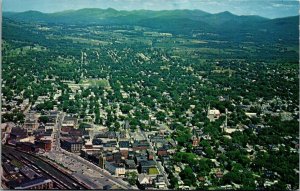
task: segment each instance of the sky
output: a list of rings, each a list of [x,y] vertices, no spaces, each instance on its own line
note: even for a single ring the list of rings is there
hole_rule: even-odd
[[[299,14],[299,0],[2,0],[2,5],[3,11],[24,12],[22,11],[34,10],[49,13],[67,10],[75,10],[83,8],[113,8],[119,10],[138,10],[142,9],[151,10],[162,10],[185,9],[197,9],[211,13],[217,13],[227,11],[237,15],[257,15],[269,18],[277,18],[281,17],[294,16]]]

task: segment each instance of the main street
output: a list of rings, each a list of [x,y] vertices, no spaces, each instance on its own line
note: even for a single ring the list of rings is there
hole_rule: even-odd
[[[54,133],[54,148],[55,150],[59,150],[60,148],[60,133],[62,125],[65,115],[65,114],[66,113],[62,112],[58,114],[57,121],[55,127],[55,129],[53,133]]]

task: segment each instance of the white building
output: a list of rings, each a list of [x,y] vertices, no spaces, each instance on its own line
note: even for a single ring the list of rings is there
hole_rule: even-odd
[[[210,121],[211,122],[212,122],[219,118],[220,116],[220,111],[216,109],[211,109],[213,110],[208,109],[208,111],[207,116]]]

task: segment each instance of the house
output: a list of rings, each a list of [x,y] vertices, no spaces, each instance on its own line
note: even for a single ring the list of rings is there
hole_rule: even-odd
[[[153,189],[153,177],[150,176],[146,174],[139,174],[138,177],[138,188],[142,190],[149,189]]]
[[[164,156],[162,156],[161,159],[162,163],[164,166],[169,164],[170,162],[170,156],[168,155]]]
[[[170,141],[169,139],[169,144],[170,144],[172,148],[176,147],[178,143],[176,143],[178,142],[172,139]]]
[[[167,187],[166,183],[165,183],[163,175],[159,175],[155,177],[157,178],[154,179],[154,183],[155,187],[161,190],[162,189],[166,189]]]
[[[148,160],[153,160],[154,156],[154,153],[152,151],[148,150],[147,151]]]
[[[219,171],[218,170],[215,174],[215,177],[219,179],[221,179],[223,176],[223,172]]]
[[[162,147],[158,149],[157,150],[157,155],[160,156],[164,156],[168,155],[167,151],[168,150]]]
[[[220,116],[220,111],[216,109],[211,109],[213,110],[208,109],[207,117],[210,121],[211,122],[212,122],[219,118]]]
[[[200,142],[200,138],[198,136],[194,135],[193,135],[191,139],[192,139],[192,145],[193,147],[197,147],[198,146]]]
[[[257,117],[257,113],[245,112],[245,115],[250,118],[252,118]]]

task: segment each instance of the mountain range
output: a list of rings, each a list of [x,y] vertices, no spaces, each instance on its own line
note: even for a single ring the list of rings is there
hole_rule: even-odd
[[[273,38],[291,41],[297,40],[299,32],[298,33],[299,18],[298,16],[282,18],[272,19],[252,15],[244,16],[235,15],[227,11],[215,14],[208,13],[200,10],[168,10],[156,11],[146,10],[120,11],[110,8],[106,9],[90,8],[86,8],[86,9],[74,10],[52,13],[44,13],[36,11],[16,12],[3,12],[3,17],[17,21],[59,24],[86,25],[136,25],[156,29],[165,32],[170,32],[176,34],[181,34],[190,35],[194,33],[208,33],[225,34],[229,37],[233,35],[238,38],[247,34],[256,35],[272,35],[268,38],[274,39]]]

